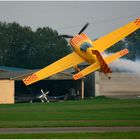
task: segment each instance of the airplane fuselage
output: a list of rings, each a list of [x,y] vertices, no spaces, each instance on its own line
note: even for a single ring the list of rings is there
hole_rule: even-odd
[[[97,59],[95,55],[93,55],[92,50],[94,50],[94,47],[92,41],[88,38],[86,34],[82,33],[82,34],[74,36],[70,41],[71,46],[73,47],[74,51],[87,61],[87,62],[91,64],[97,61]]]

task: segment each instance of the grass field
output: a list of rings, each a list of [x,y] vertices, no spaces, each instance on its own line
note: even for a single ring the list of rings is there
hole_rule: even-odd
[[[134,99],[130,100],[130,99],[125,100],[113,99],[100,98],[96,98],[96,99],[73,101],[58,102],[48,103],[28,103],[22,104],[4,105],[0,105],[0,126],[1,128],[5,127],[9,128],[16,127],[14,128],[21,127],[54,127],[61,126],[59,127],[68,126],[140,126],[140,99]]]
[[[115,99],[99,98],[94,99],[86,100],[58,102],[48,103],[28,103],[22,104],[4,105],[0,105],[0,128],[6,128],[29,127],[27,128],[36,127],[48,127],[79,126],[140,126],[140,99],[124,100]],[[69,138],[74,139],[72,138],[78,139],[78,138],[82,139],[91,138],[93,139],[98,138],[134,138],[139,139],[140,137],[139,132],[98,132],[93,133],[53,133],[48,134],[44,133],[40,134],[39,133],[35,134],[0,134],[0,139],[16,139],[20,138],[25,139],[39,139],[37,138],[44,139],[50,138],[57,139],[62,138],[66,139]]]
[[[140,139],[140,135],[139,132],[105,132],[101,133],[60,133],[50,134],[52,133],[48,134],[0,134],[0,138],[3,139],[31,139],[103,139],[101,138],[106,139],[121,139],[119,138],[124,139]]]

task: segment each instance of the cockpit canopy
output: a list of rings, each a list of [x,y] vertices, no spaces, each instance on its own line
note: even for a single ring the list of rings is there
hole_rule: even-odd
[[[85,42],[81,44],[80,49],[82,51],[86,52],[87,49],[91,47],[93,47],[89,42]]]

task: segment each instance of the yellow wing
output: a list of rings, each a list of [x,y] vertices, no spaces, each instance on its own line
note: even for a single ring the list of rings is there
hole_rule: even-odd
[[[73,78],[76,80],[81,78],[99,69],[101,68],[99,67],[101,67],[99,62],[97,61],[96,63],[92,64],[86,68],[74,75]],[[112,54],[112,55],[105,58],[104,61],[108,64],[117,59],[129,53],[127,49],[123,49],[125,50],[122,50],[114,54]]]
[[[106,50],[106,49],[110,47],[116,43],[130,34],[140,28],[140,18],[139,18],[135,20],[134,21],[129,23],[122,27],[104,36],[93,42],[93,44],[94,48],[100,52],[102,52]]]
[[[24,79],[23,78],[23,82],[27,85],[29,85],[33,83],[48,77],[52,75],[62,71],[76,65],[81,63],[85,61],[82,57],[81,57],[76,53],[74,52],[64,57],[50,65],[31,75]]]

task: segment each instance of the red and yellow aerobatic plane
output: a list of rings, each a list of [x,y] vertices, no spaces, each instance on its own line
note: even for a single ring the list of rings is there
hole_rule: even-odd
[[[140,18],[137,19],[106,35],[94,41],[91,41],[86,34],[82,33],[88,25],[88,23],[83,27],[79,34],[74,36],[66,35],[61,35],[61,37],[71,38],[70,39],[70,43],[74,51],[74,52],[64,57],[50,65],[42,69],[23,79],[23,82],[27,85],[29,85],[43,79],[62,71],[71,67],[77,68],[78,72],[78,73],[72,76],[76,80],[81,78],[101,68],[101,69],[105,74],[110,73],[112,72],[110,68],[109,69],[108,64],[117,59],[129,53],[127,49],[122,50],[104,58],[101,54],[103,52],[110,47],[133,32],[140,28]],[[77,66],[79,64],[85,62],[85,61],[89,63],[91,65],[80,71]]]

